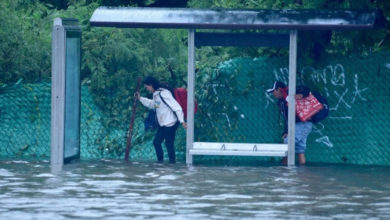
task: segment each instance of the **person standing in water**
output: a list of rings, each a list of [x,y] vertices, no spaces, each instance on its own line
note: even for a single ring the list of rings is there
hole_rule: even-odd
[[[305,152],[307,139],[308,136],[312,130],[313,124],[310,120],[303,122],[296,115],[295,134],[295,152],[298,157],[298,161],[300,165],[304,165],[306,162]],[[277,104],[282,115],[284,119],[284,126],[282,138],[284,143],[288,143],[288,131],[287,127],[288,119],[288,109],[287,104],[288,88],[283,82],[277,81],[273,83],[273,87],[267,90],[268,93],[272,93],[274,97],[278,100]],[[296,94],[295,99],[301,99],[305,97],[310,93],[310,89],[304,86],[298,86],[296,89]],[[284,157],[282,161],[282,165],[287,165],[287,157]]]
[[[164,88],[158,80],[151,76],[147,76],[143,81],[144,86],[147,91],[153,94],[153,98],[149,99],[145,97],[140,96],[140,93],[135,93],[136,98],[146,107],[150,109],[154,109],[156,112],[156,116],[158,124],[158,130],[154,138],[153,142],[158,162],[162,162],[164,158],[163,159],[163,154],[162,143],[165,139],[165,143],[170,163],[175,163],[176,161],[174,142],[175,140],[176,131],[180,123],[182,124],[183,128],[187,129],[187,125],[184,119],[184,114],[182,109],[178,102],[174,98],[172,93],[166,88]]]

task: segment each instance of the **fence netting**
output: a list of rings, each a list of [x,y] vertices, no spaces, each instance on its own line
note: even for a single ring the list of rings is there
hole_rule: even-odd
[[[319,91],[329,101],[330,113],[327,119],[314,125],[313,130],[308,139],[308,146],[306,152],[307,162],[314,162],[377,165],[390,165],[390,139],[387,134],[390,127],[390,92],[387,85],[390,79],[390,53],[376,53],[365,56],[330,56],[310,65],[306,65],[298,60],[297,85],[304,84],[313,90]],[[288,83],[288,57],[276,58],[261,58],[235,58],[222,63],[212,70],[198,70],[196,78],[196,96],[199,106],[195,118],[195,141],[210,142],[272,143],[281,143],[282,127],[282,120],[279,116],[275,100],[266,91],[276,79]],[[21,82],[3,86],[0,90],[0,156],[8,158],[27,158],[48,159],[50,155],[50,106],[51,86],[49,82],[26,83]],[[130,119],[127,115],[122,115],[120,126],[108,126],[110,118],[103,107],[96,104],[94,97],[98,95],[91,92],[86,85],[82,85],[81,114],[81,159],[110,158],[123,159],[125,150],[127,130]],[[131,160],[156,160],[153,145],[154,130],[145,131],[143,122],[147,112],[146,108],[139,106],[133,132]],[[233,162],[237,161],[248,162],[278,161],[278,158],[229,157],[212,156],[195,156],[195,162]],[[179,127],[175,143],[177,160],[185,161],[185,130]]]

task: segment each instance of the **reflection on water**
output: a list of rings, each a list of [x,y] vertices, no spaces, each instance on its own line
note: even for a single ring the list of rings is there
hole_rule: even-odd
[[[390,219],[390,168],[382,167],[367,167],[322,165],[290,168],[277,166],[243,167],[212,166],[198,165],[190,167],[180,163],[175,165],[163,164],[115,161],[102,160],[76,163],[64,166],[64,170],[52,174],[48,162],[15,161],[0,161],[0,219],[253,219],[257,218],[276,219]]]

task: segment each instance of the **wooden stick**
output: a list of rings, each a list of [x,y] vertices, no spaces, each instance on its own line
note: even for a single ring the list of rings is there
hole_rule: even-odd
[[[134,123],[135,116],[137,104],[138,102],[137,97],[135,97],[134,100],[132,108],[132,112],[130,124],[128,132],[127,141],[127,145],[125,155],[125,161],[128,161],[129,155],[131,149],[131,145],[132,135]],[[141,83],[141,77],[138,77],[137,80],[136,92],[139,92],[140,87]]]

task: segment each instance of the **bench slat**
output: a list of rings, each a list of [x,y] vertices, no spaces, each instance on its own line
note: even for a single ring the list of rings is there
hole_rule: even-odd
[[[226,150],[254,150],[252,149],[256,147],[258,150],[271,150],[269,151],[278,150],[288,150],[288,145],[286,144],[274,144],[254,143],[227,143],[207,142],[194,142],[193,144],[193,148],[191,149],[218,149],[218,150],[223,148]]]
[[[230,156],[273,156],[282,157],[287,156],[287,152],[277,151],[256,151],[258,152],[250,151],[221,151],[203,150],[190,150],[190,154],[193,155],[211,155]]]
[[[287,156],[288,148],[288,144],[274,144],[252,143],[228,143],[206,142],[193,142],[193,148],[188,151],[192,155],[215,155],[238,156],[279,156],[284,157],[282,156]]]

